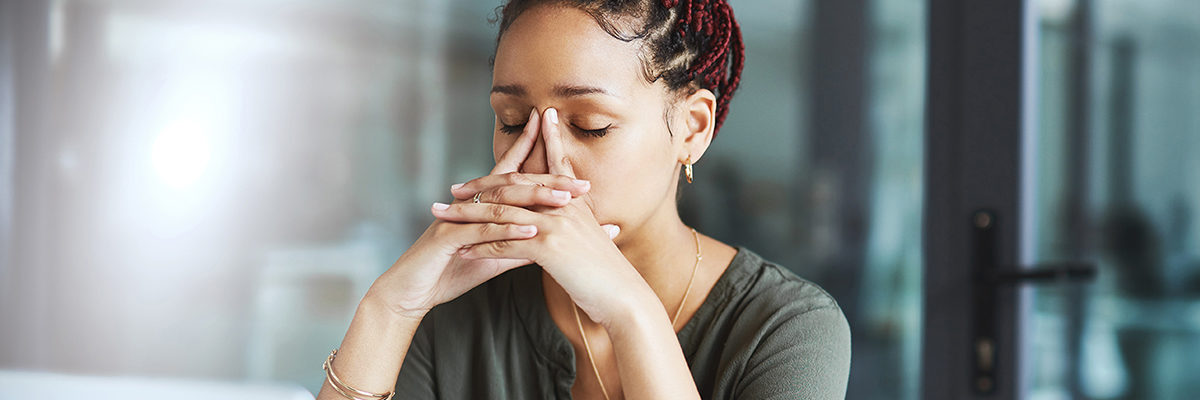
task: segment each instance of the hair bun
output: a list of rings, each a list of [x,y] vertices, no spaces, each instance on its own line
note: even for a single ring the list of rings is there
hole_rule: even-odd
[[[719,130],[728,113],[728,105],[734,92],[740,84],[741,73],[744,65],[744,47],[739,25],[734,17],[731,6],[724,0],[662,0],[662,5],[669,9],[682,4],[683,8],[677,11],[679,16],[677,22],[682,40],[687,41],[691,35],[699,48],[697,58],[686,73],[690,80],[699,80],[702,87],[712,90],[717,93],[717,119],[714,133]]]

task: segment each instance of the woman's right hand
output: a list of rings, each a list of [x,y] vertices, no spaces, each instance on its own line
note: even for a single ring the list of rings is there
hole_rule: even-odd
[[[373,283],[364,300],[374,301],[403,317],[421,319],[432,307],[451,300],[504,272],[531,263],[525,259],[466,259],[459,256],[459,250],[477,244],[495,241],[528,239],[536,236],[536,226],[507,223],[455,223],[436,219],[407,251],[383,274]],[[585,194],[591,185],[567,177],[542,174],[523,174],[516,172],[531,152],[538,135],[538,114],[535,108],[522,134],[501,158],[489,175],[503,175],[514,184],[505,196],[511,205],[560,207],[568,203],[570,199]],[[435,202],[433,208],[446,206]],[[454,202],[468,202],[473,200],[467,199]]]

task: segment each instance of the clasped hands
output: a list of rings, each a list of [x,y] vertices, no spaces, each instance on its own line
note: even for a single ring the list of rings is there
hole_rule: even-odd
[[[504,153],[488,175],[452,187],[451,192],[456,200],[450,204],[434,203],[432,212],[439,222],[461,225],[476,225],[479,229],[505,232],[489,241],[463,244],[454,251],[454,256],[464,261],[469,267],[486,270],[490,276],[530,263],[537,263],[560,285],[590,318],[602,324],[611,321],[618,305],[612,304],[621,298],[614,293],[652,293],[649,287],[612,241],[620,232],[616,225],[601,225],[596,219],[588,192],[591,188],[588,181],[577,179],[564,145],[563,134],[555,108],[547,108],[540,116],[535,108],[517,141]],[[518,173],[540,138],[544,144],[548,174]],[[479,204],[474,201],[478,194]]]

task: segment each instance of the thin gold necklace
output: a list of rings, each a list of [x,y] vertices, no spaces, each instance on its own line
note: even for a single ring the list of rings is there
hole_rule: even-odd
[[[581,319],[577,310],[578,306],[572,301],[571,308],[578,326],[585,348],[590,363],[600,386],[605,399],[610,400],[607,390],[602,379],[591,350],[589,342],[583,329]],[[678,319],[685,304],[694,282],[698,268],[702,258],[700,243],[697,231],[693,228],[691,228],[695,241],[697,250],[695,263],[686,289],[680,304],[671,320],[672,329],[674,330]]]

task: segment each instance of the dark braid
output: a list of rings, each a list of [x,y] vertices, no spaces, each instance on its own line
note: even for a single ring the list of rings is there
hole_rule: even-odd
[[[501,36],[521,13],[537,5],[548,4],[576,7],[590,14],[606,32],[618,39],[625,41],[643,40],[643,50],[648,57],[642,57],[644,75],[652,83],[661,78],[669,89],[676,92],[688,88],[693,91],[702,88],[712,91],[717,95],[716,117],[714,135],[719,131],[728,113],[730,100],[739,85],[744,62],[744,47],[739,26],[727,0],[510,0],[498,9]],[[637,22],[629,27],[628,17]]]

